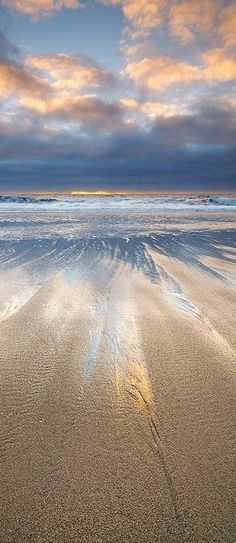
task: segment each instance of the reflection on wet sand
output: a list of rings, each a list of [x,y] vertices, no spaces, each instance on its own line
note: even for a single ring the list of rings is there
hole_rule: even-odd
[[[184,217],[185,223],[174,215],[166,217],[165,225],[150,214],[132,215],[132,221],[106,216],[75,217],[69,214],[63,218],[52,216],[51,233],[48,215],[33,214],[31,223],[18,218],[8,228],[9,238],[2,234],[0,242],[1,266],[0,307],[1,361],[1,443],[3,514],[1,542],[121,542],[132,541],[145,543],[210,542],[233,543],[235,530],[233,511],[234,475],[232,470],[235,396],[235,315],[233,311],[235,300],[235,230],[229,216],[215,217]],[[107,233],[107,224],[112,224],[115,231]]]

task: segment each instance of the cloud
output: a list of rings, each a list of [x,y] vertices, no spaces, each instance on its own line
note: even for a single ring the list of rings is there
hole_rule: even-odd
[[[232,47],[236,45],[236,6],[235,1],[229,1],[223,2],[220,0],[205,0],[203,4],[197,0],[186,0],[179,2],[171,2],[168,15],[170,29],[172,34],[185,44],[195,39],[199,33],[211,39],[217,35],[223,39],[224,47]]]
[[[18,48],[11,43],[6,34],[1,26],[0,27],[0,61],[4,59],[8,59],[14,57],[18,52]]]
[[[120,104],[108,99],[102,99],[96,96],[95,91],[114,86],[117,79],[113,73],[100,67],[93,61],[74,55],[61,54],[33,56],[28,56],[24,63],[19,61],[15,54],[16,50],[8,41],[4,33],[1,33],[0,38],[4,46],[4,58],[0,58],[0,97],[6,101],[1,103],[9,119],[18,115],[22,117],[23,124],[39,122],[44,123],[50,123],[58,128],[59,124],[76,125],[86,132],[99,130],[109,132],[116,129],[126,122],[123,119],[123,110]],[[88,92],[79,94],[86,87]],[[13,58],[9,56],[13,53]]]
[[[45,81],[35,75],[19,60],[18,56],[19,50],[10,41],[2,28],[0,26],[0,98],[5,99],[9,98],[13,95],[17,97],[28,96],[38,97],[47,96],[49,89]]]
[[[123,12],[127,20],[140,29],[150,29],[155,27],[161,24],[162,19],[161,14],[161,10],[166,6],[166,0],[124,0],[122,3]]]
[[[137,124],[144,122],[148,122],[149,123],[153,120],[158,117],[167,117],[177,115],[179,111],[177,106],[173,103],[169,104],[153,101],[148,101],[142,102],[137,100],[133,98],[124,98],[120,100],[121,104],[126,111],[127,116],[132,120],[136,120]]]
[[[112,111],[103,110],[102,117],[112,115],[109,122],[112,128],[112,133],[91,130],[89,134],[84,135],[81,129],[69,131],[61,126],[56,128],[43,126],[30,117],[27,123],[27,111],[25,115],[26,122],[22,123],[20,117],[6,121],[0,120],[1,175],[1,179],[13,186],[23,181],[21,187],[31,186],[58,188],[60,184],[71,186],[78,183],[107,185],[161,188],[205,189],[221,187],[234,189],[236,166],[236,114],[233,105],[215,100],[201,100],[190,113],[167,116],[159,112],[148,128],[142,129],[134,124],[128,128],[119,121],[119,108]],[[94,109],[102,111],[102,105],[88,100],[87,104],[81,102],[81,110],[84,110],[84,119],[91,114],[91,121],[94,115]],[[126,105],[134,108],[139,106],[135,102]],[[118,122],[114,123],[117,114]]]
[[[126,126],[123,117],[123,109],[119,103],[106,101],[102,100],[97,97],[89,96],[79,96],[75,97],[60,97],[46,101],[34,99],[27,97],[22,101],[22,106],[27,109],[32,111],[33,115],[45,121],[53,121],[57,123],[70,124],[79,126],[85,133],[91,132],[112,132]]]
[[[179,146],[186,146],[193,145],[203,149],[207,152],[209,145],[216,148],[219,146],[235,145],[236,139],[236,110],[227,103],[218,105],[217,101],[201,100],[190,114],[186,114],[165,118],[160,118],[156,119],[153,125],[153,133],[157,139],[159,145],[169,148]]]
[[[236,5],[234,1],[227,6],[222,9],[221,16],[221,20],[220,25],[218,29],[219,34],[221,35],[224,40],[225,46],[228,47],[232,47],[236,45]]]
[[[138,57],[143,56],[148,53],[148,52],[150,48],[148,43],[142,42],[137,43],[133,45],[122,40],[119,49],[122,54],[126,57],[128,58],[133,57]]]
[[[33,18],[47,17],[51,15],[55,12],[61,11],[64,8],[73,9],[77,9],[81,7],[80,0],[3,0],[3,3],[9,8],[30,16]]]
[[[167,56],[156,55],[151,57],[146,57],[142,59],[127,63],[124,74],[132,79],[138,87],[151,91],[157,91],[161,92],[166,90],[171,85],[176,84],[180,84],[184,85],[193,82],[201,81],[207,83],[214,81],[218,81],[222,82],[232,80],[236,78],[236,61],[235,57],[231,55],[223,48],[215,48],[201,55],[201,63],[197,66],[192,65]]]
[[[159,26],[168,24],[172,35],[185,44],[195,39],[199,33],[211,39],[213,32],[222,37],[226,47],[233,47],[236,43],[236,7],[235,2],[226,2],[225,6],[221,0],[205,0],[203,3],[198,0],[183,0],[180,2],[173,0],[99,0],[108,5],[120,5],[126,20],[132,27],[138,29],[131,34],[133,38],[138,38],[147,36],[150,31],[155,29]]]
[[[205,0],[203,3],[198,0],[183,0],[179,1],[175,0],[99,0],[104,4],[109,6],[118,4],[121,8],[127,25],[126,32],[131,38],[136,39],[144,38],[148,36],[150,32],[160,27],[165,30],[169,27],[171,34],[176,38],[185,44],[190,42],[197,38],[199,34],[212,39],[213,32],[222,38],[226,47],[233,47],[236,43],[235,31],[236,21],[236,8],[235,1],[221,0]]]
[[[217,12],[217,2],[214,0],[204,0],[204,3],[194,0],[185,0],[185,1],[172,5],[169,12],[170,27],[172,34],[185,44],[194,39],[197,31],[207,36],[211,35],[211,33],[214,27],[214,22]]]
[[[0,59],[0,98],[8,98],[13,95],[20,96],[46,97],[49,90],[47,84],[30,73],[25,67],[18,63],[2,61]]]
[[[3,89],[6,95],[16,91],[19,97],[18,110],[23,109],[31,114],[31,122],[35,119],[48,123],[56,123],[57,129],[60,124],[75,125],[79,126],[83,131],[88,132],[92,130],[98,132],[99,130],[109,132],[115,130],[123,124],[123,110],[120,104],[109,99],[102,99],[96,95],[97,90],[103,90],[105,86],[112,87],[117,80],[112,73],[100,67],[90,60],[73,55],[59,54],[52,55],[28,56],[24,67],[20,66],[14,67],[18,76],[13,78],[11,73],[13,68],[8,66],[6,75],[3,79],[6,83]],[[84,93],[86,88],[88,92]]]
[[[124,73],[128,76],[139,86],[151,90],[156,90],[163,91],[170,85],[174,83],[180,83],[184,84],[201,79],[202,75],[200,69],[187,63],[165,56],[156,55],[152,57],[147,57],[141,60],[135,61],[127,64]]]
[[[122,9],[125,18],[127,22],[138,29],[143,32],[137,34],[132,37],[136,37],[145,36],[146,32],[160,25],[162,21],[162,12],[167,4],[167,0],[99,0],[106,5],[120,5]]]
[[[116,79],[113,73],[100,67],[93,61],[75,55],[56,54],[50,55],[28,56],[26,60],[27,65],[32,69],[36,70],[44,77],[53,84],[55,90],[64,90],[62,89],[78,90],[85,87],[96,87],[104,85],[114,85]]]
[[[65,147],[65,140],[57,138],[53,142],[38,140],[33,142],[30,133],[25,138],[23,147],[18,155],[21,160],[12,158],[17,153],[22,140],[11,141],[11,147],[12,159],[3,161],[1,167],[0,188],[5,189],[7,182],[8,190],[37,190],[69,189],[75,187],[94,187],[147,189],[174,190],[222,190],[222,184],[225,190],[234,190],[235,184],[235,165],[236,147],[223,147],[205,149],[201,147],[174,147],[164,149],[148,145],[148,139],[138,135],[133,135],[133,139],[125,138],[121,135],[100,145],[94,146],[91,141],[83,144],[79,141],[69,139]],[[28,149],[28,156],[24,158],[23,153]]]
[[[127,129],[126,125],[120,122],[123,114],[122,109],[118,104],[107,104],[95,99],[82,98],[75,102],[71,111],[71,104],[63,109],[57,105],[56,109],[49,109],[48,113],[66,119],[68,114],[74,116],[78,115],[78,119],[83,119],[86,126],[88,117],[97,127],[98,134],[91,131],[87,139],[80,130],[68,132],[62,125],[56,129],[43,127],[40,123],[30,121],[22,124],[19,117],[8,122],[1,120],[1,134],[4,134],[6,144],[9,135],[15,136],[18,142],[23,140],[26,136],[31,139],[32,157],[40,155],[34,140],[47,141],[46,156],[54,155],[54,147],[57,141],[64,142],[63,156],[77,156],[77,151],[82,148],[88,147],[92,153],[101,158],[123,156],[153,156],[162,149],[170,149],[194,145],[206,150],[208,146],[215,147],[222,146],[226,147],[235,145],[236,139],[236,113],[234,105],[223,101],[205,99],[198,102],[189,113],[167,115],[156,105],[155,119],[149,125],[148,130],[143,130],[137,125],[133,124]],[[112,128],[112,135],[100,132],[99,127],[99,122],[104,122],[104,118],[107,118],[107,125]],[[143,107],[139,103],[134,101],[125,105],[125,98],[121,107],[138,108]],[[9,152],[15,153],[10,141],[8,146]],[[144,104],[144,108],[151,105]],[[24,151],[28,153],[27,146]],[[25,116],[27,122],[27,112]]]
[[[224,49],[218,48],[212,49],[202,55],[203,60],[206,66],[205,70],[205,74],[208,80],[213,80],[226,81],[236,79],[236,58],[227,53]]]

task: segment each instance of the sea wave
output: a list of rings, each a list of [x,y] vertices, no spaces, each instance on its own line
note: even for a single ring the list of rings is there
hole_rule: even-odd
[[[208,200],[209,202],[215,204],[213,205],[228,206],[236,206],[236,198],[230,197],[209,197]]]
[[[216,210],[233,210],[236,206],[236,198],[228,196],[193,195],[185,196],[160,196],[147,194],[145,195],[128,195],[124,194],[120,195],[115,194],[110,196],[92,195],[70,196],[61,195],[50,197],[41,195],[37,196],[27,195],[0,195],[0,211],[6,211],[10,212],[15,211],[70,211],[74,212],[79,211],[102,211],[106,212],[113,211],[133,211],[142,212],[169,211],[194,210],[199,211]]]
[[[58,201],[57,198],[39,197],[34,197],[27,195],[0,195],[0,204],[4,203],[17,204],[32,204],[49,203]]]

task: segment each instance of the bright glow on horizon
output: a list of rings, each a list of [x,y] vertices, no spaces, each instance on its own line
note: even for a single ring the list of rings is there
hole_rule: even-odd
[[[72,196],[87,196],[91,195],[96,196],[96,195],[101,196],[105,196],[113,193],[111,192],[109,192],[100,190],[92,191],[93,190],[89,191],[77,190],[79,191],[73,191],[69,194]]]

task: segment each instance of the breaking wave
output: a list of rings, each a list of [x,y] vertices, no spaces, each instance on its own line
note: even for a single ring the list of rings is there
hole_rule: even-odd
[[[236,207],[236,198],[228,196],[201,196],[197,195],[181,196],[159,196],[147,194],[148,195],[125,195],[109,194],[109,196],[99,195],[86,195],[72,196],[58,195],[57,197],[22,195],[0,195],[0,211],[73,211],[136,211],[143,212],[148,211],[152,212],[159,211],[177,211],[194,209],[197,211],[220,209],[232,209]]]
[[[20,204],[34,204],[45,203],[58,202],[57,198],[38,197],[34,197],[26,195],[0,195],[0,205],[1,203]]]
[[[230,197],[209,197],[208,201],[213,204],[215,205],[226,206],[236,206],[236,198]]]

